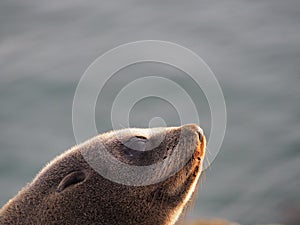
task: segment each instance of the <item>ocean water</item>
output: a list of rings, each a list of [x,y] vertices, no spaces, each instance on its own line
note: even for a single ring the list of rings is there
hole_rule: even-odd
[[[300,65],[300,2],[296,0],[278,1],[234,1],[146,1],[126,0],[121,2],[77,1],[53,1],[45,2],[8,0],[0,2],[0,207],[14,195],[21,187],[32,180],[36,173],[55,156],[76,144],[72,126],[72,103],[76,87],[85,70],[96,58],[112,48],[128,42],[146,39],[155,39],[175,42],[189,48],[202,57],[214,72],[222,88],[226,102],[228,119],[226,133],[222,147],[217,157],[206,171],[192,209],[188,214],[189,218],[221,217],[248,225],[268,223],[282,223],[288,225],[300,224],[300,119]],[[99,132],[111,129],[109,117],[111,103],[120,89],[130,81],[144,75],[156,74],[170,78],[177,82],[192,96],[198,107],[201,125],[209,137],[211,122],[209,106],[203,95],[186,75],[176,69],[152,63],[145,63],[141,65],[135,65],[118,72],[104,87],[102,99],[98,99],[96,110],[96,121]],[[130,126],[147,126],[151,118],[158,116],[163,118],[168,125],[179,125],[175,107],[160,98],[147,98],[137,103],[133,109],[130,121]],[[184,105],[179,98],[178,105]]]

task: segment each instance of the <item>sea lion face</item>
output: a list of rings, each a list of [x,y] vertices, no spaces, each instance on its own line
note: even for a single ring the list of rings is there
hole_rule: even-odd
[[[128,129],[102,134],[82,144],[71,149],[55,159],[42,170],[31,183],[24,188],[0,210],[0,224],[109,224],[172,224],[176,222],[194,191],[200,175],[205,151],[205,137],[201,129],[195,125],[187,125],[179,127],[154,129]],[[154,165],[160,165],[149,178],[149,174],[141,174],[137,181],[138,185],[129,185],[115,181],[97,171],[99,159],[103,150],[107,150],[109,154],[122,163],[139,168]],[[113,166],[107,168],[108,174],[121,174],[120,168]],[[141,178],[147,181],[158,177],[159,182],[149,182],[144,185],[140,185]],[[177,166],[174,171],[175,159],[177,159]],[[187,158],[189,150],[193,153]]]

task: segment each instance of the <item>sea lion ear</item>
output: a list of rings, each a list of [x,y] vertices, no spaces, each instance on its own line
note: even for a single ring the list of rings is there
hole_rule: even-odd
[[[63,178],[58,186],[56,191],[59,192],[61,192],[67,188],[81,182],[85,180],[86,176],[86,173],[85,175],[84,171],[73,171]]]

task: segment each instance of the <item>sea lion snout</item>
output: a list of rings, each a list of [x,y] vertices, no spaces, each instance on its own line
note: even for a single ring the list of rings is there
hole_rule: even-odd
[[[191,137],[186,140],[188,140],[192,143],[193,142],[195,143],[196,147],[194,151],[194,157],[196,158],[203,159],[205,155],[206,139],[206,138],[202,129],[196,124],[187,124],[180,127],[181,129],[181,133],[184,139],[187,137]]]

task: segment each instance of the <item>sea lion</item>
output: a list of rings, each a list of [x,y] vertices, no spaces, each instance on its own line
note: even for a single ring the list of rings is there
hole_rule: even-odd
[[[0,225],[55,224],[68,224],[73,225],[80,224],[123,225],[171,225],[176,223],[187,205],[196,188],[201,173],[203,160],[205,153],[206,140],[202,130],[196,125],[191,124],[178,127],[171,127],[156,129],[154,133],[152,129],[128,129],[108,132],[95,137],[80,145],[72,148],[56,158],[41,170],[30,184],[26,186],[0,210]],[[104,146],[110,154],[120,161],[129,165],[138,166],[145,166],[161,162],[163,166],[159,171],[167,170],[173,166],[174,161],[163,163],[177,150],[176,155],[178,162],[187,155],[188,150],[192,150],[192,155],[182,167],[172,175],[159,182],[146,185],[128,185],[115,182],[101,175],[89,164],[84,155],[93,155],[96,159],[100,146]],[[145,147],[154,143],[162,137],[160,143],[150,150],[145,152]],[[114,170],[113,167],[106,170]],[[156,172],[155,176],[160,175]]]

